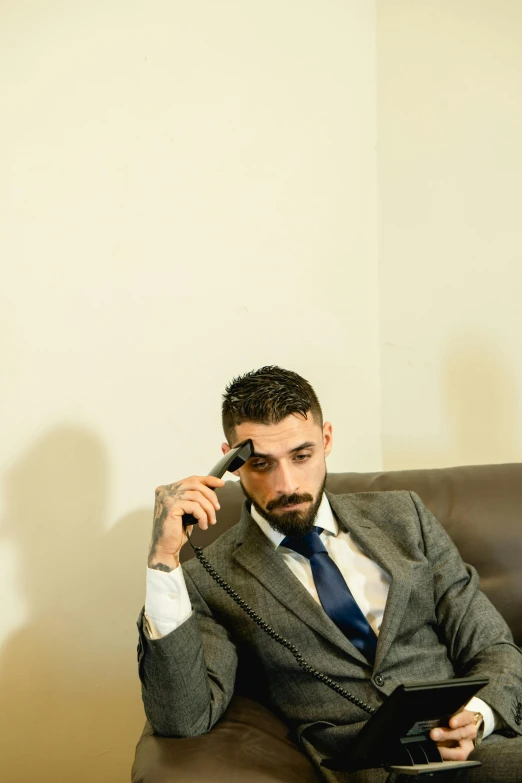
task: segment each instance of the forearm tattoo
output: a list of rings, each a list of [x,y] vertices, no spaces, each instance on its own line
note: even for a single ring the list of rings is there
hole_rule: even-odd
[[[160,488],[156,493],[152,537],[149,551],[148,562],[148,566],[153,569],[168,572],[174,570],[169,566],[160,562],[152,563],[156,557],[157,546],[163,535],[164,529],[164,524],[170,509],[175,501],[183,497],[183,490],[180,489],[180,484],[171,484]]]

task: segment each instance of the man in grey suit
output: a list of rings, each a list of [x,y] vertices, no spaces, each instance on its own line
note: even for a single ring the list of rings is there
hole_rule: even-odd
[[[240,597],[273,629],[294,645],[310,664],[355,698],[355,704],[308,673],[288,650],[269,637],[195,560],[180,568],[179,551],[188,540],[181,516],[192,513],[202,530],[215,523],[219,504],[214,490],[225,482],[211,476],[194,476],[157,489],[152,540],[149,555],[145,609],[139,617],[139,665],[145,711],[155,732],[165,736],[195,736],[209,731],[225,710],[239,681],[287,721],[301,747],[316,765],[347,748],[369,716],[399,684],[483,674],[490,683],[443,727],[432,730],[431,737],[445,760],[482,759],[484,766],[467,770],[461,781],[522,781],[522,658],[503,619],[480,591],[476,571],[463,563],[449,536],[415,494],[401,491],[336,496],[325,492],[326,458],[332,449],[332,425],[324,420],[312,385],[295,373],[276,367],[265,367],[232,381],[223,399],[224,452],[250,438],[255,452],[237,472],[246,498],[240,522],[205,550],[209,561]],[[384,770],[335,773],[320,769],[326,781],[383,781]]]

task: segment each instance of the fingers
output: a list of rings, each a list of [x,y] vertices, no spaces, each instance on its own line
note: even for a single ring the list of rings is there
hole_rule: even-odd
[[[213,523],[209,523],[209,518],[207,517],[207,513],[199,502],[187,500],[183,502],[183,507],[177,509],[176,512],[172,513],[171,520],[179,523],[184,514],[191,515],[195,518],[195,523],[203,530],[206,530],[210,524],[215,524]],[[182,530],[188,530],[194,525],[188,525]]]
[[[186,507],[187,501],[193,501],[200,502],[206,513],[208,524],[215,524],[215,512],[221,508],[214,490],[226,483],[221,479],[209,476],[202,477],[193,476],[179,482],[157,487],[156,492],[157,501],[173,516],[180,516],[180,513],[190,513]],[[200,519],[204,518],[198,513],[193,515]],[[212,483],[212,486],[208,486],[204,482]]]
[[[438,727],[430,731],[430,735],[431,739],[437,742],[460,742],[461,740],[468,739],[474,740],[476,736],[476,727],[474,713],[468,710],[464,710],[451,717],[449,721],[449,727]]]
[[[216,512],[221,508],[216,494],[212,488],[203,483],[208,480],[212,487],[218,488],[225,483],[222,479],[210,476],[200,477],[195,476],[181,482],[182,498],[182,504],[184,513],[194,513],[188,511],[185,507],[186,501],[193,501],[200,504],[206,514],[206,518],[199,513],[193,514],[198,520],[199,526],[203,529],[207,529],[208,525],[212,525],[216,524]]]
[[[477,730],[473,713],[467,710],[463,710],[449,719],[449,727],[440,727],[430,730],[430,738],[436,742],[441,756],[445,760],[450,760],[455,761],[462,760],[466,760],[474,748],[474,741],[476,737]]]
[[[469,739],[473,740],[476,736],[476,727],[474,723],[455,728],[456,729],[441,727],[431,730],[430,735],[431,739],[438,742],[459,742],[465,739]]]
[[[225,483],[223,480],[212,476],[192,476],[173,485],[169,485],[169,487],[176,487],[180,497],[186,497],[188,491],[198,491],[213,505],[216,510],[220,508],[218,499],[214,489],[222,487]],[[159,489],[163,489],[161,486]]]
[[[439,751],[443,760],[454,761],[462,761],[467,759],[470,754],[474,749],[474,744],[472,740],[466,739],[456,746],[450,747],[437,743]]]
[[[449,726],[452,728],[462,727],[468,725],[475,724],[475,713],[469,710],[461,710],[461,711],[452,716],[449,721]]]
[[[199,479],[199,486],[194,487],[194,489],[198,489],[201,493],[213,506],[215,510],[220,510],[220,505],[214,490],[224,485],[226,483],[221,479],[210,476],[206,476],[204,477],[195,477]],[[215,521],[215,513],[214,515],[214,523]]]
[[[215,488],[221,487],[226,483],[222,478],[218,478],[214,476],[199,476],[195,477],[208,486]]]
[[[214,503],[199,491],[188,490],[183,493],[183,498],[180,507],[181,514],[178,512],[177,516],[186,513],[192,514],[198,521],[199,526],[203,529],[207,529],[208,525],[212,525],[216,524],[216,510],[219,510],[220,506],[214,493]]]
[[[156,559],[158,554],[169,557],[178,557],[180,549],[187,541],[187,534],[182,525],[182,517],[186,514],[192,515],[201,529],[206,530],[208,526],[216,524],[216,513],[220,506],[215,490],[225,484],[222,479],[210,476],[193,476],[178,482],[157,487],[154,514],[152,538],[149,553],[149,566],[155,567]]]

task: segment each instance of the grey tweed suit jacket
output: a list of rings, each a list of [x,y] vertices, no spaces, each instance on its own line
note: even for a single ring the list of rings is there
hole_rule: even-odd
[[[402,682],[429,681],[467,675],[487,675],[491,682],[480,694],[504,719],[509,735],[522,733],[514,718],[522,700],[522,656],[501,616],[480,590],[476,570],[463,563],[455,546],[438,521],[414,493],[395,491],[327,496],[340,525],[349,532],[362,550],[391,576],[391,584],[379,635],[374,666],[370,665],[316,603],[263,534],[244,505],[240,521],[204,551],[209,561],[238,594],[275,630],[294,644],[313,668],[325,673],[356,697],[375,708]],[[290,653],[267,636],[210,577],[198,561],[192,559],[183,569],[194,612],[186,622],[162,639],[150,640],[140,614],[139,666],[145,712],[156,733],[166,736],[193,736],[208,732],[225,711],[235,687],[241,687],[264,701],[287,722],[297,740],[315,764],[347,747],[369,715],[302,670]]]

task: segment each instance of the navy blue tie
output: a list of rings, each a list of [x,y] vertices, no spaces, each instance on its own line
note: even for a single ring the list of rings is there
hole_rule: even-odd
[[[376,635],[355,600],[345,580],[336,564],[330,557],[320,537],[323,528],[315,527],[311,532],[302,537],[296,538],[286,537],[280,544],[295,551],[309,559],[315,584],[320,601],[325,611],[332,620],[348,638],[352,643],[370,662],[374,662],[377,639]]]

